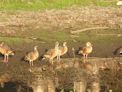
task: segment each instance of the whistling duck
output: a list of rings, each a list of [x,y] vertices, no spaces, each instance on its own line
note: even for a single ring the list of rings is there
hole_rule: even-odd
[[[116,49],[115,50],[113,53],[115,55],[122,56],[122,46]]]
[[[49,61],[51,61],[53,65],[53,60],[56,56],[57,58],[57,56],[59,52],[59,42],[56,42],[55,44],[55,48],[51,49],[50,49],[44,54],[43,59],[49,59]]]
[[[67,44],[67,42],[64,42],[62,47],[59,47],[59,52],[58,59],[60,62],[60,56],[61,56],[67,53],[68,49]]]
[[[93,48],[91,43],[89,42],[87,42],[85,47],[84,47],[79,50],[79,54],[82,54],[85,60],[86,58],[87,60],[88,54],[90,54],[92,52]]]
[[[3,42],[0,44],[0,52],[3,56],[4,54],[4,62],[8,62],[8,56],[10,55],[14,55],[14,53],[10,47]]]
[[[27,61],[29,61],[30,66],[33,66],[33,61],[37,60],[39,56],[39,53],[37,49],[37,46],[34,46],[34,50],[26,54],[25,59]]]
[[[119,55],[122,55],[122,46],[119,50]]]

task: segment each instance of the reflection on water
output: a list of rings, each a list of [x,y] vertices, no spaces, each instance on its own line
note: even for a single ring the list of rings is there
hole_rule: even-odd
[[[17,83],[9,82],[7,83],[6,83],[4,88],[0,87],[0,92],[33,92],[32,88],[26,86],[22,86],[24,85]],[[62,89],[56,89],[56,92],[73,92],[73,90],[69,89],[70,90],[66,89],[68,90],[64,89],[66,90]]]
[[[21,85],[21,84],[11,82],[7,82],[9,83],[6,83],[4,88],[0,87],[0,92],[34,92],[31,90],[33,89],[26,86]]]

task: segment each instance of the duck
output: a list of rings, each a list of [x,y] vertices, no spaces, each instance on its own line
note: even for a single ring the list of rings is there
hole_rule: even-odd
[[[29,62],[30,66],[33,66],[33,62],[37,60],[39,56],[39,53],[37,47],[39,46],[34,46],[34,50],[26,54],[24,60]]]
[[[46,59],[50,59],[49,60],[53,65],[53,60],[56,56],[58,61],[58,57],[59,53],[58,55],[59,51],[59,44],[58,40],[55,44],[55,47],[53,48],[48,50],[43,56],[42,60]]]
[[[0,52],[3,56],[4,54],[4,62],[7,63],[8,61],[9,54],[10,55],[14,55],[14,51],[6,44],[3,42],[1,43],[0,44]]]
[[[120,48],[119,49],[119,54],[121,57],[122,53],[122,47]]]
[[[59,48],[59,49],[61,52],[61,56],[67,53],[68,51],[67,42],[64,42],[62,47]]]
[[[60,62],[60,57],[64,55],[68,52],[67,42],[63,42],[63,46],[60,46],[59,48],[59,52],[58,59]]]
[[[82,54],[84,59],[87,59],[89,54],[92,53],[93,49],[92,44],[90,42],[86,42],[86,46],[82,48],[79,50],[78,54]]]
[[[116,48],[113,53],[114,55],[118,56],[122,56],[122,46],[121,46],[117,48]]]

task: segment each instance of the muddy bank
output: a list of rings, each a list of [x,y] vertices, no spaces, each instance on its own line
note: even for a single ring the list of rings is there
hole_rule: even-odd
[[[79,47],[83,47],[87,41],[90,41],[93,45],[93,53],[89,56],[96,57],[111,57],[115,56],[113,54],[116,49],[122,46],[122,42],[121,44],[122,38],[121,26],[122,18],[122,11],[121,7],[111,8],[105,7],[85,7],[77,8],[79,7],[75,8],[69,8],[62,10],[54,10],[34,11],[0,11],[0,41],[3,41],[10,45],[15,51],[17,53],[16,56],[18,58],[24,56],[26,52],[30,51],[33,47],[34,45],[38,45],[39,49],[40,55],[43,55],[45,50],[54,47],[54,43],[58,40],[61,44],[65,41],[67,41],[69,50],[67,55],[63,56],[68,58],[72,57],[72,53],[71,48],[74,47],[76,51],[77,51]],[[106,30],[102,30],[96,29],[98,30],[92,30],[74,35],[70,34],[69,30],[70,31],[80,30],[85,28],[89,28],[90,27],[108,27],[108,29]],[[77,57],[79,57],[78,54]]]
[[[40,61],[34,62],[34,66],[31,68],[30,68],[28,63],[27,62],[19,61],[11,61],[11,59],[8,66],[7,66],[3,63],[2,62],[0,63],[1,67],[0,75],[7,73],[12,76],[10,82],[9,82],[5,84],[5,88],[1,88],[0,86],[0,90],[7,92],[16,92],[17,88],[19,90],[20,85],[22,88],[20,92],[32,92],[32,88],[26,86],[30,86],[30,84],[36,85],[35,83],[38,83],[36,82],[38,79],[42,79],[46,81],[48,80],[46,79],[52,79],[54,82],[58,91],[55,92],[59,92],[63,89],[68,90],[65,92],[68,92],[72,90],[73,86],[73,82],[74,80],[77,81],[83,80],[85,78],[87,79],[88,77],[87,83],[89,84],[92,80],[93,82],[92,77],[95,77],[93,76],[92,76],[90,71],[88,67],[88,69],[83,67],[81,61],[81,59],[74,59],[68,58],[60,60],[62,61],[59,64],[56,60],[53,66],[46,61]],[[111,89],[115,92],[121,92],[121,80],[122,80],[121,76],[122,68],[120,64],[120,62],[122,58],[89,58],[88,61],[92,65],[94,66],[95,70],[99,70],[97,72],[99,71],[99,75],[101,88],[101,92],[107,91],[110,89]],[[84,78],[80,78],[83,77],[84,75]],[[106,66],[105,64],[106,61]],[[33,83],[34,81],[34,84]]]

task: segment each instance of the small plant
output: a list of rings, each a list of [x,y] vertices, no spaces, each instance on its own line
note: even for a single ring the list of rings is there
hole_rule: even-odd
[[[59,92],[64,92],[64,89],[63,89]]]
[[[111,88],[109,91],[109,92],[113,92]]]
[[[70,92],[75,92],[72,90],[70,90]]]

